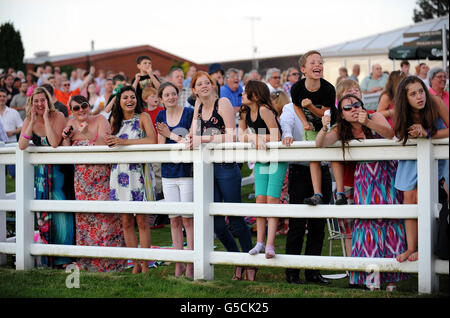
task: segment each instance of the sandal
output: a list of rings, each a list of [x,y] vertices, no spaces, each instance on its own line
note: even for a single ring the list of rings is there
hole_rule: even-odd
[[[397,286],[394,284],[388,284],[386,288],[386,291],[391,292],[393,292],[397,290]]]
[[[232,280],[242,280],[243,276],[242,278],[242,275],[245,270],[245,267],[241,266],[235,266],[233,278],[232,276]]]
[[[256,277],[257,269],[257,267],[246,267],[245,270],[244,280],[249,281],[255,281]]]

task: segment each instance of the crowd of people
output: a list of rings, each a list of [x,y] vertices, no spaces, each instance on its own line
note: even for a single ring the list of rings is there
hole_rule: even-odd
[[[274,67],[267,70],[263,77],[256,69],[246,73],[234,67],[224,71],[219,63],[209,65],[208,73],[191,66],[186,75],[181,68],[173,68],[165,78],[153,66],[150,56],[139,56],[136,61],[138,73],[130,81],[125,74],[99,71],[92,67],[87,71],[75,70],[69,75],[47,65],[27,74],[10,68],[2,75],[0,85],[0,139],[5,142],[18,142],[21,151],[30,146],[81,146],[106,145],[110,147],[138,144],[182,144],[191,150],[203,143],[249,142],[259,149],[265,149],[268,141],[276,141],[289,148],[294,141],[310,140],[322,148],[341,140],[343,157],[351,139],[398,138],[404,145],[410,138],[443,138],[449,136],[449,111],[448,72],[440,68],[428,69],[425,63],[418,65],[417,75],[409,75],[409,61],[402,61],[401,69],[385,74],[379,64],[373,65],[371,75],[359,82],[359,65],[354,65],[351,77],[343,67],[335,86],[323,78],[324,65],[320,51],[309,51],[299,58],[299,64],[284,71]],[[375,160],[360,162],[255,162],[254,166],[256,203],[278,204],[283,203],[316,205],[321,204],[417,204],[417,168],[415,160]],[[159,164],[121,163],[115,164],[37,165],[35,169],[36,199],[64,200],[69,199],[83,200],[154,201],[164,198],[166,202],[193,202],[193,168],[191,163],[163,163]],[[42,243],[55,244],[151,248],[151,235],[149,214],[51,213],[41,212],[35,214]],[[393,258],[400,262],[417,260],[417,220],[361,219],[339,219],[341,230],[346,236],[346,256]],[[244,216],[214,216],[214,233],[227,251],[254,254],[264,253],[267,259],[276,257],[275,240],[279,219],[258,217],[256,221],[257,235],[255,245]],[[290,218],[287,232],[285,254],[301,255],[306,234],[305,255],[321,255],[325,232],[325,219],[309,218]],[[214,163],[214,202],[241,202],[241,169],[237,163]],[[170,215],[172,243],[175,249],[194,249],[193,215]],[[75,260],[81,268],[94,271],[120,271],[128,267],[125,260],[84,258]],[[235,266],[233,280],[256,280],[257,268],[249,266]],[[395,290],[395,283],[410,277],[403,273],[382,273],[380,287],[386,285],[387,290]],[[440,160],[439,165],[440,185],[444,192],[444,201],[448,202],[448,160]],[[377,112],[364,109],[363,94],[381,92]],[[366,272],[350,272],[350,287],[370,285]],[[316,270],[306,269],[305,276],[306,281],[325,285],[330,283]],[[66,257],[46,257],[43,262],[50,267],[63,267],[74,261]],[[193,264],[176,263],[175,276],[193,277]],[[302,284],[298,269],[287,268],[286,276],[287,283]],[[132,273],[148,272],[148,262],[134,259]],[[8,166],[8,173],[14,178],[14,166]],[[336,192],[333,197],[332,179],[336,180]]]

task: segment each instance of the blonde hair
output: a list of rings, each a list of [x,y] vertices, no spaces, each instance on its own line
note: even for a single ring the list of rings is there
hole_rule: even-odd
[[[312,55],[316,54],[322,57],[320,53],[321,52],[319,52],[315,50],[311,50],[302,55],[299,59],[299,66],[300,68],[305,67],[307,58]]]
[[[353,87],[354,87],[355,85],[362,94],[362,91],[359,84],[355,81],[353,79],[347,78],[342,80],[336,85],[336,99],[339,101],[342,97],[344,94],[344,92]]]
[[[289,96],[284,92],[282,91],[275,91],[277,92],[273,92],[270,94],[270,98],[272,102],[274,109],[277,111],[278,115],[281,115],[282,110],[284,106],[290,102]]]
[[[56,110],[52,101],[50,93],[43,87],[36,87],[33,91],[33,93],[29,96],[27,100],[26,111],[26,117],[31,117],[31,112],[33,105],[33,99],[35,95],[39,94],[44,93],[47,100],[49,111],[51,113],[56,112]]]

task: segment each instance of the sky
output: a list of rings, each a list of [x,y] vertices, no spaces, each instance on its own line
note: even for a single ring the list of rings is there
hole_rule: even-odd
[[[140,0],[0,0],[0,24],[12,22],[16,30],[20,31],[26,58],[34,57],[34,52],[49,51],[50,55],[64,54],[91,50],[92,39],[97,50],[143,45],[150,45],[196,63],[206,63],[244,59],[301,54],[312,49],[318,49],[413,24],[413,9],[417,7],[416,0],[223,0]],[[252,52],[255,45],[258,52]]]

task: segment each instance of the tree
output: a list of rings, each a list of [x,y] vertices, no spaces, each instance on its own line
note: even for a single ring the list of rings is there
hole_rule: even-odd
[[[12,23],[6,22],[0,26],[0,68],[6,69],[8,67],[12,67],[16,70],[24,70],[24,66],[23,62],[24,56],[24,49],[21,38],[20,32],[16,31]]]
[[[449,4],[448,0],[419,0],[415,3],[420,7],[414,9],[413,21],[416,23],[424,20],[433,19],[439,17],[444,16],[449,14]]]

